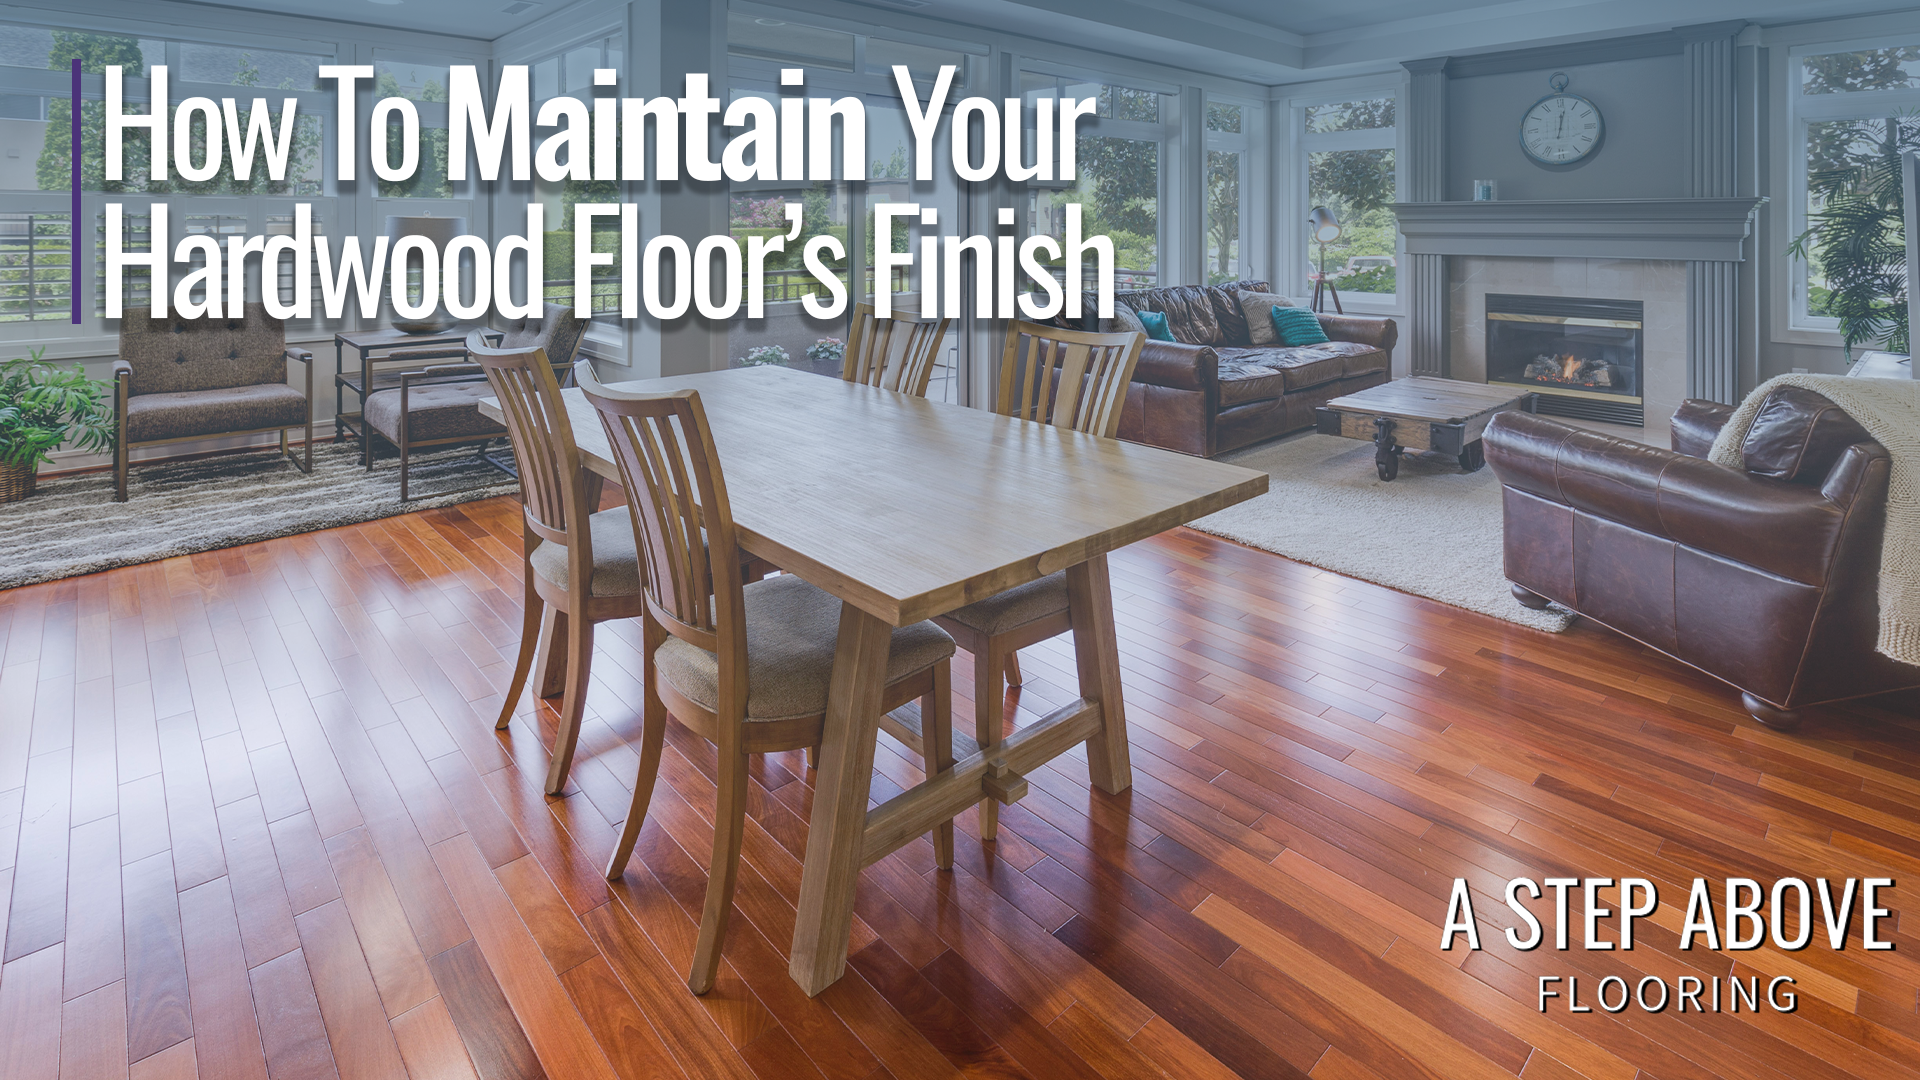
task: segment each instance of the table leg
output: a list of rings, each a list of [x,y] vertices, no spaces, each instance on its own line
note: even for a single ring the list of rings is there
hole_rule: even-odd
[[[1113,795],[1125,791],[1131,786],[1130,754],[1125,721],[1109,571],[1104,553],[1067,569],[1066,574],[1081,697],[1102,705],[1102,730],[1087,741],[1087,750],[1092,784]]]
[[[842,976],[847,959],[855,884],[860,869],[880,708],[893,627],[848,603],[842,610],[817,772],[789,971],[808,996],[817,995]]]

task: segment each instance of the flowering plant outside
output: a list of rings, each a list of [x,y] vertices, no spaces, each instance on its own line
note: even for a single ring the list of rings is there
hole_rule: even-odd
[[[791,359],[790,355],[783,347],[776,345],[761,345],[748,350],[742,359],[743,366],[765,366],[770,365],[785,366],[789,364]]]
[[[838,362],[844,360],[845,342],[835,338],[820,338],[806,350],[806,354],[809,360],[820,362]]]

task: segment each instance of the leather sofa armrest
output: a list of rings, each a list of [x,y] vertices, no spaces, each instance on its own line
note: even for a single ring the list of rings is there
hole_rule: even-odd
[[[1392,318],[1319,314],[1317,318],[1323,330],[1330,340],[1354,342],[1369,345],[1390,353],[1397,343],[1398,330],[1396,322]]]
[[[1143,347],[1131,381],[1174,389],[1204,391],[1218,385],[1218,355],[1211,346],[1153,340],[1149,339]]]
[[[1670,432],[1670,444],[1673,451],[1697,458],[1705,458],[1719,432],[1735,411],[1735,407],[1700,399],[1686,399],[1672,416]]]
[[[1487,460],[1504,484],[1597,517],[1785,578],[1813,585],[1823,584],[1849,508],[1820,489],[1753,476],[1680,453],[1575,428],[1529,414],[1509,412],[1497,415],[1485,435]],[[1834,475],[1829,482],[1847,488],[1846,480]],[[1872,448],[1856,447],[1847,453],[1864,455]]]

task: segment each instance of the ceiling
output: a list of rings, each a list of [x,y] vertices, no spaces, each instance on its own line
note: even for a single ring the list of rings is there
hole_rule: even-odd
[[[768,5],[825,11],[856,21],[868,10],[878,19],[908,19],[919,29],[966,38],[970,31],[1000,31],[1272,85],[1377,70],[1404,59],[1477,53],[1668,30],[1680,26],[1739,18],[1764,25],[1909,9],[1915,4],[1879,0],[1500,0],[756,0]],[[196,0],[211,6],[315,17],[489,41],[528,26],[582,0]]]

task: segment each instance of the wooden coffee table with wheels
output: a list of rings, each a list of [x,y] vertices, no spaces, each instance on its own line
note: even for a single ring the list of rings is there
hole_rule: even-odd
[[[1534,412],[1536,396],[1531,392],[1490,385],[1427,377],[1409,377],[1331,400],[1315,411],[1317,432],[1375,442],[1377,471],[1382,482],[1395,479],[1400,455],[1405,452],[1427,452],[1454,457],[1466,473],[1484,466],[1482,436],[1493,415],[1510,408]]]

